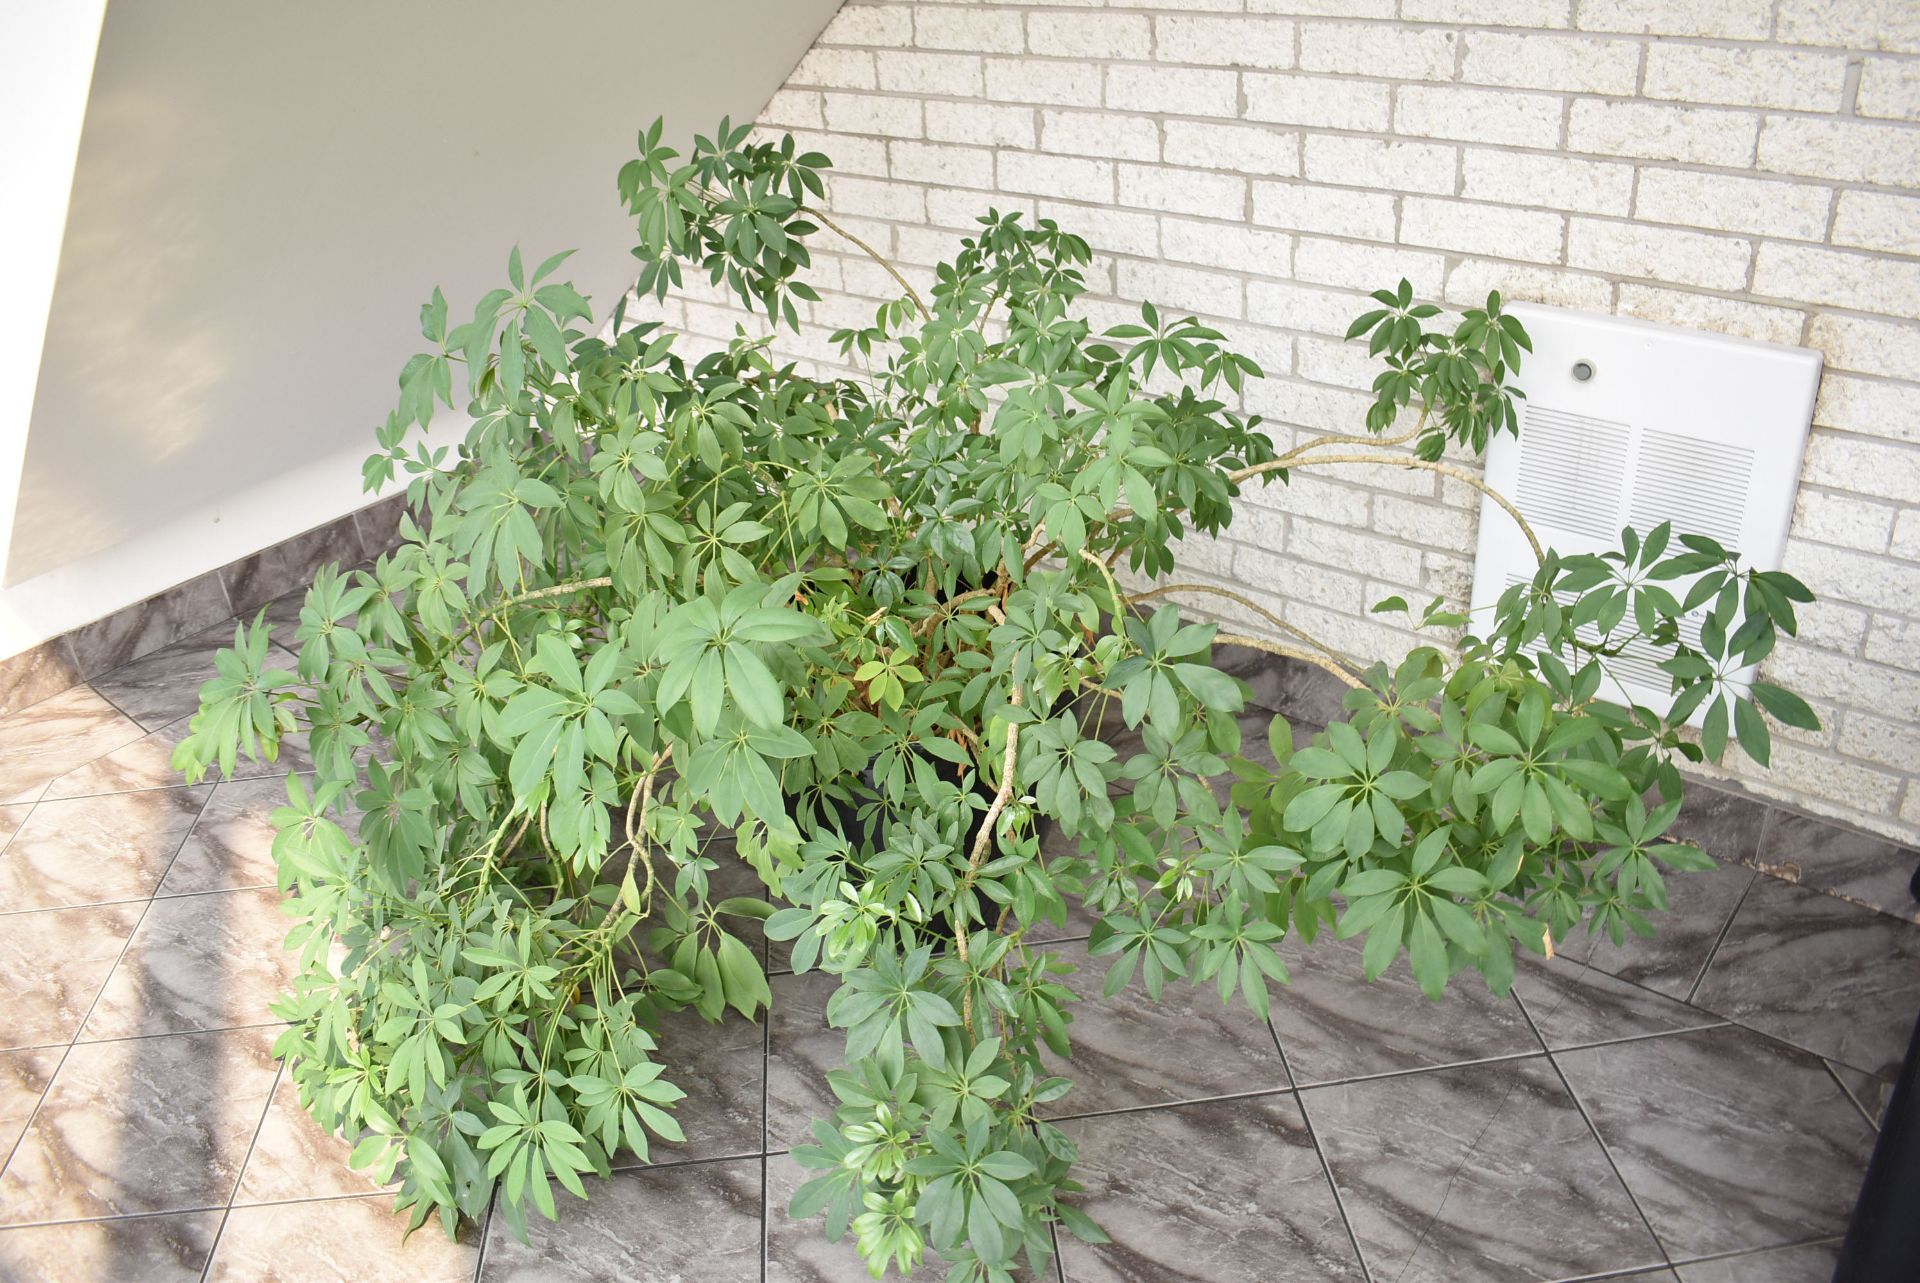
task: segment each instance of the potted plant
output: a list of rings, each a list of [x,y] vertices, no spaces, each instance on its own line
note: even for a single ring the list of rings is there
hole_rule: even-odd
[[[1173,571],[1183,535],[1226,528],[1237,493],[1303,469],[1380,461],[1484,484],[1441,454],[1517,428],[1512,376],[1529,343],[1497,296],[1451,320],[1400,284],[1352,327],[1384,364],[1364,433],[1320,435],[1282,452],[1228,400],[1261,371],[1204,324],[1157,313],[1099,335],[1074,314],[1089,246],[1054,223],[989,212],[924,296],[906,281],[869,326],[833,335],[855,377],[805,375],[750,336],[694,361],[654,322],[593,323],[587,300],[554,276],[565,256],[522,262],[457,325],[437,291],[365,478],[370,489],[407,476],[406,543],[369,569],[320,574],[300,615],[297,672],[269,667],[264,622],[240,628],[175,760],[191,779],[306,732],[315,783],[290,778],[275,848],[300,958],[277,1046],[308,1109],[398,1194],[413,1223],[480,1216],[494,1192],[515,1230],[622,1152],[677,1139],[672,1045],[656,1045],[661,1011],[752,1015],[770,1001],[752,926],[840,981],[828,1017],[848,1036],[839,1110],[795,1156],[820,1172],[793,1200],[880,1271],[935,1251],[963,1279],[999,1279],[1048,1253],[1051,1225],[1100,1236],[1069,1199],[1074,1145],[1035,1111],[1072,1089],[1046,1059],[1072,1051],[1063,964],[1028,929],[1085,906],[1108,989],[1186,980],[1266,1012],[1284,934],[1363,934],[1369,977],[1402,955],[1430,996],[1470,969],[1504,992],[1517,946],[1541,953],[1573,929],[1647,932],[1668,871],[1706,867],[1705,855],[1663,838],[1680,802],[1679,760],[1719,759],[1730,739],[1764,763],[1771,717],[1811,727],[1808,706],[1777,686],[1732,687],[1720,675],[1764,655],[1809,595],[1788,575],[1742,569],[1728,549],[1660,527],[1606,557],[1539,555],[1539,572],[1479,621],[1429,603],[1413,621],[1438,635],[1393,666],[1359,667],[1229,591],[1189,584],[1269,620],[1280,639],[1230,635],[1163,600],[1177,585],[1123,588]],[[640,290],[664,296],[690,265],[797,328],[810,240],[835,225],[819,205],[827,159],[726,123],[682,162],[653,125],[618,182],[639,229]],[[1297,752],[1280,724],[1267,766],[1239,755],[1245,685],[1210,661],[1228,641],[1322,668],[1349,686],[1344,719]],[[1663,650],[1677,699],[1665,714],[1596,698],[1610,659],[1631,643]],[[463,406],[473,423],[457,449],[413,441],[440,406]],[[1097,730],[1137,729],[1138,749],[1121,754]],[[724,895],[743,861],[763,895]],[[1043,824],[1072,841],[1067,857],[1042,850]],[[1677,625],[1702,615],[1698,647]],[[1680,724],[1707,707],[1697,740]]]

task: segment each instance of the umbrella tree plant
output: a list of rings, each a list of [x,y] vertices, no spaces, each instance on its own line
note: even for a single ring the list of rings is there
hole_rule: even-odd
[[[1275,947],[1287,934],[1362,936],[1369,978],[1401,959],[1430,996],[1467,970],[1504,993],[1517,947],[1542,953],[1572,930],[1648,933],[1670,871],[1707,867],[1703,853],[1666,837],[1681,800],[1676,761],[1769,755],[1768,718],[1811,727],[1808,706],[1781,688],[1728,680],[1793,629],[1802,585],[1665,524],[1600,557],[1538,553],[1538,572],[1474,620],[1437,601],[1411,613],[1436,638],[1392,664],[1358,665],[1227,589],[1169,582],[1183,535],[1225,530],[1236,494],[1307,469],[1382,462],[1484,484],[1442,454],[1518,428],[1512,379],[1529,341],[1495,296],[1455,318],[1392,288],[1351,329],[1384,364],[1363,431],[1312,436],[1282,451],[1233,401],[1260,369],[1205,324],[1142,307],[1140,321],[1097,333],[1076,313],[1090,247],[1054,222],[989,211],[923,295],[882,258],[901,294],[834,340],[854,375],[806,375],[747,334],[697,361],[621,304],[603,326],[549,260],[509,259],[506,282],[456,325],[437,291],[365,475],[370,489],[406,476],[405,543],[369,568],[319,574],[300,614],[294,672],[270,665],[265,622],[240,627],[175,759],[192,779],[305,733],[313,782],[292,775],[274,846],[299,958],[277,1046],[306,1105],[420,1222],[479,1216],[493,1195],[514,1229],[622,1153],[682,1139],[664,1011],[751,1017],[771,1001],[758,940],[788,941],[793,967],[838,978],[827,1018],[847,1036],[837,1111],[794,1156],[816,1172],[791,1209],[847,1231],[874,1273],[936,1253],[958,1279],[997,1280],[1049,1253],[1053,1227],[1101,1237],[1071,1200],[1074,1145],[1046,1116],[1070,1093],[1075,988],[1203,984],[1263,1015],[1288,976]],[[826,158],[727,124],[678,157],[653,125],[617,183],[638,224],[639,294],[664,296],[690,267],[796,328],[811,240],[836,226],[822,207]],[[1212,662],[1226,642],[1319,666],[1347,685],[1346,715],[1300,749],[1277,718],[1261,761],[1240,753],[1245,684]],[[1659,712],[1604,697],[1609,662],[1631,646],[1658,652],[1676,698]],[[1032,929],[1084,911],[1104,976],[1081,984]],[[1226,634],[1168,600],[1182,588],[1268,620],[1261,637]],[[459,446],[434,449],[415,436],[445,406],[472,418]]]

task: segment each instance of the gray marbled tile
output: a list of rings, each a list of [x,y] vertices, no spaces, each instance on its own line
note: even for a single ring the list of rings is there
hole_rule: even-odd
[[[356,1171],[348,1164],[353,1147],[343,1138],[325,1131],[300,1104],[298,1090],[289,1075],[281,1073],[251,1148],[234,1199],[235,1205],[368,1195],[398,1189],[398,1182],[383,1186],[364,1171]]]
[[[655,1034],[658,1044],[652,1058],[666,1066],[662,1076],[687,1094],[671,1110],[687,1140],[680,1144],[649,1136],[649,1158],[654,1164],[759,1154],[764,1149],[763,1100],[766,1030],[760,1022],[744,1020],[730,1009],[719,1022],[709,1022],[691,1009],[661,1015]],[[613,1159],[616,1168],[635,1165],[640,1161],[628,1150]]]
[[[235,613],[249,617],[268,601],[311,583],[317,571],[331,562],[350,567],[364,558],[358,527],[350,515],[292,537],[251,556],[229,564],[219,572]]]
[[[298,960],[282,944],[292,924],[279,910],[280,895],[274,887],[154,900],[102,991],[80,1037],[85,1041],[256,1025],[274,1021],[268,1006],[290,982]]]
[[[1373,983],[1365,981],[1362,955],[1364,936],[1341,942],[1325,931],[1311,945],[1292,935],[1282,944],[1281,954],[1293,977],[1290,985],[1273,989],[1272,1022],[1296,1085],[1304,1085],[1539,1051],[1541,1047],[1516,1002],[1494,996],[1475,972],[1457,976],[1439,1001],[1429,1000],[1414,982],[1404,957]]]
[[[0,718],[0,804],[36,801],[50,781],[141,738],[145,730],[89,687],[76,686],[22,711]]]
[[[1920,859],[1920,851],[1855,829],[1777,809],[1758,857],[1761,865],[1786,880],[1827,892],[1911,921],[1920,922],[1920,904],[1913,898],[1910,883]]]
[[[216,653],[233,645],[236,625],[229,620],[156,650],[97,679],[91,684],[117,708],[149,730],[155,730],[198,711],[201,685],[217,676]],[[292,669],[294,660],[284,653],[269,651],[266,667]]]
[[[1718,1254],[1796,1242],[1844,1231],[1873,1142],[1873,1131],[1818,1059],[1746,1029],[1727,1027],[1556,1053],[1555,1058],[1606,1144],[1620,1172],[1673,1258]]]
[[[403,490],[375,501],[352,514],[359,538],[362,558],[372,559],[391,551],[401,543],[400,522],[407,510],[405,492]]]
[[[1756,874],[1742,865],[1722,863],[1709,872],[1667,874],[1669,911],[1649,915],[1656,935],[1645,939],[1627,931],[1624,943],[1616,945],[1605,933],[1589,933],[1584,925],[1556,944],[1559,955],[1570,960],[1589,963],[1598,969],[1675,999],[1685,1000],[1697,982],[1725,926]]]
[[[268,777],[249,780],[222,781],[215,788],[191,834],[187,836],[159,889],[162,896],[276,885],[277,872],[271,849],[276,836],[270,817],[273,810],[287,805],[287,785],[283,778]]]
[[[1677,1267],[1681,1283],[1829,1283],[1838,1264],[1840,1244],[1837,1240],[1683,1264]]]
[[[0,660],[0,716],[9,715],[37,704],[69,689],[81,680],[80,668],[65,637],[46,641],[16,655]]]
[[[1410,1283],[1450,1283],[1454,1280],[1533,1280],[1664,1264],[1665,1258],[1551,1063],[1543,1056],[1308,1089],[1301,1093],[1356,1236],[1375,1277]]]
[[[1059,1234],[1066,1283],[1302,1283],[1365,1277],[1298,1103],[1290,1092],[1249,1099],[1207,1102],[1076,1120],[1063,1125],[1082,1150],[1076,1176],[1087,1188],[1075,1201],[1112,1237],[1109,1244],[1086,1244],[1066,1232]]]
[[[754,1158],[622,1170],[606,1180],[588,1183],[588,1201],[558,1192],[559,1220],[530,1217],[528,1245],[511,1237],[501,1216],[494,1217],[479,1278],[482,1283],[739,1283],[761,1277],[762,1163]]]
[[[1880,1128],[1891,1100],[1894,1084],[1887,1079],[1828,1060],[1826,1064],[1848,1095],[1853,1100],[1876,1131]]]
[[[1560,959],[1544,960],[1525,953],[1518,956],[1514,989],[1545,1045],[1554,1050],[1615,1040],[1714,1026],[1725,1022],[1719,1017],[1618,979],[1589,966]]]
[[[199,1283],[223,1220],[219,1211],[195,1212],[43,1225],[0,1231],[0,1277],[25,1283],[98,1283],[138,1280],[142,1283]]]
[[[25,1129],[61,1061],[63,1049],[58,1047],[44,1047],[0,1052],[0,1169],[4,1168],[6,1160]]]
[[[0,857],[0,912],[66,907],[147,898],[155,892],[213,789],[206,785],[40,802]]]
[[[1149,997],[1137,971],[1131,984],[1111,998],[1102,998],[1102,987],[1113,958],[1088,958],[1083,942],[1057,945],[1051,951],[1080,969],[1063,980],[1085,999],[1070,1009],[1071,1060],[1054,1066],[1076,1084],[1067,1096],[1043,1108],[1044,1114],[1060,1117],[1289,1087],[1286,1069],[1267,1024],[1239,999],[1223,1005],[1212,982],[1197,987],[1169,979],[1158,1002]]]
[[[277,1068],[269,1050],[274,1031],[255,1029],[79,1045],[72,1048],[0,1181],[0,1220],[11,1224],[194,1209],[223,1205],[232,1192],[270,1092]]]
[[[814,1142],[810,1124],[815,1119],[830,1121],[839,1103],[827,1083],[827,1072],[844,1066],[845,1034],[828,1026],[825,1013],[826,1004],[837,987],[837,978],[815,971],[800,974],[786,973],[769,977],[773,1000],[769,1014],[766,1069],[766,1145],[771,1151]]]
[[[1897,1075],[1920,1007],[1920,927],[1809,889],[1761,876],[1747,895],[1695,996],[1694,1004],[1841,1062],[1882,1075]]]
[[[434,1221],[407,1237],[407,1218],[391,1211],[391,1198],[381,1195],[266,1206],[235,1207],[228,1217],[205,1277],[213,1283],[468,1283],[474,1278],[480,1254],[480,1231],[469,1222],[462,1225],[458,1238],[451,1241]]]
[[[18,1047],[65,1043],[76,1035],[140,919],[143,903],[126,903],[42,911],[0,917],[0,995],[0,1047]]]
[[[85,679],[98,676],[171,643],[181,640],[233,616],[217,572],[194,578],[73,631],[69,636],[76,660]]]
[[[1688,778],[1680,811],[1666,837],[1694,844],[1719,860],[1753,865],[1760,852],[1766,828],[1777,810],[1765,801],[1732,787],[1719,787]]]

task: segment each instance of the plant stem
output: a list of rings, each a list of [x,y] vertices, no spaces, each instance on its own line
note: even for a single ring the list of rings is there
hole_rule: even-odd
[[[923,318],[932,316],[930,311],[915,289],[892,263],[861,238],[846,230],[817,208],[808,205],[805,212],[818,220],[821,224],[857,247],[892,276],[902,287]]]

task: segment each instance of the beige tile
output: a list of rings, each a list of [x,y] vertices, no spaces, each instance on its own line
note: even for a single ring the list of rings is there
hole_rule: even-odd
[[[244,1204],[364,1195],[397,1189],[397,1183],[384,1187],[367,1175],[352,1169],[348,1162],[352,1147],[345,1139],[326,1133],[300,1104],[298,1090],[289,1076],[283,1074],[275,1090],[242,1177],[235,1203]]]
[[[393,1213],[388,1195],[369,1197],[236,1207],[230,1214],[207,1275],[209,1283],[445,1283],[470,1283],[478,1264],[479,1234],[471,1224],[463,1225],[459,1240],[451,1242],[434,1222],[403,1238],[407,1217]]]
[[[84,1044],[72,1048],[0,1181],[0,1221],[11,1224],[194,1209],[223,1205],[235,1188],[249,1145],[260,1122],[277,1070],[270,1051],[275,1030],[253,1029]]]
[[[27,1227],[0,1231],[0,1276],[13,1283],[193,1283],[200,1279],[222,1220],[218,1210],[189,1213]]]
[[[34,801],[50,781],[142,737],[143,729],[88,686],[78,686],[0,719],[0,802]]]
[[[0,852],[4,852],[12,837],[28,817],[31,810],[31,804],[19,804],[15,805],[0,806]]]
[[[67,1042],[77,1033],[141,917],[142,903],[128,903],[0,916],[0,1028],[0,1047],[18,1047]]]
[[[278,890],[268,888],[155,900],[105,987],[80,1037],[93,1040],[253,1025],[274,1020],[268,1006],[290,982],[297,959],[282,946],[292,922],[280,913]]]
[[[64,1048],[47,1047],[0,1053],[0,1167],[20,1138],[60,1063]]]
[[[147,898],[154,893],[213,790],[205,786],[40,802],[0,857],[0,912],[66,907]]]
[[[129,744],[60,776],[48,785],[44,796],[49,799],[170,787],[182,785],[185,779],[171,764],[175,748],[189,733],[190,716],[175,720]],[[305,732],[283,737],[276,760],[254,760],[242,755],[236,761],[234,779],[282,778],[289,772],[311,769],[306,750]],[[218,779],[218,767],[207,777],[210,782]]]

